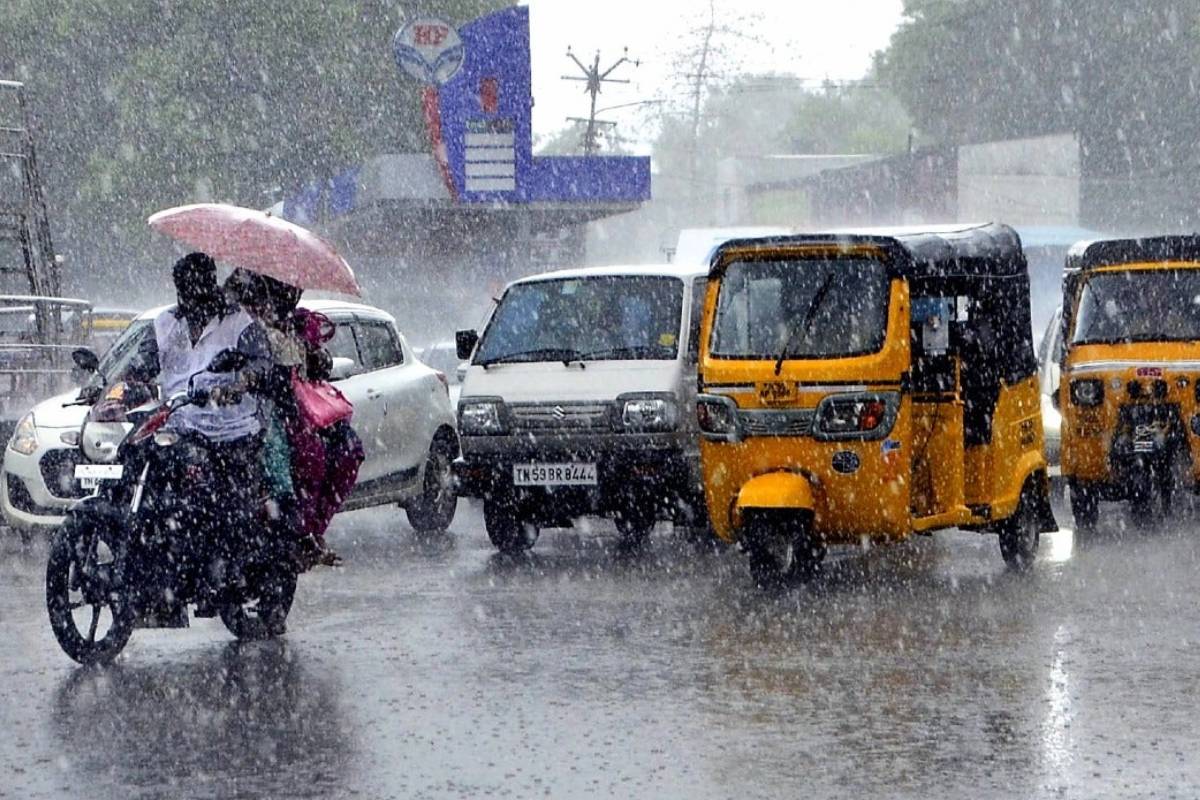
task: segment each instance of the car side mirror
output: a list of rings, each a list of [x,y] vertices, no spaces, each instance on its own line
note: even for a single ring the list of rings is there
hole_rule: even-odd
[[[99,358],[93,351],[88,348],[77,348],[71,352],[72,359],[77,368],[87,373],[94,373],[98,371],[99,363]]]
[[[250,359],[246,354],[234,349],[226,349],[217,353],[210,362],[207,368],[209,372],[218,373],[227,373],[240,371],[248,365]]]
[[[355,363],[352,358],[334,356],[331,360],[330,381],[336,381],[343,380],[352,376],[354,371]]]
[[[470,329],[458,330],[455,335],[456,351],[457,357],[461,360],[469,360],[479,340],[479,336],[476,330]]]

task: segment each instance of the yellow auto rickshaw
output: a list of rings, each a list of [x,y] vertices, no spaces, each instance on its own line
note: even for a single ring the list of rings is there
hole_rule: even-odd
[[[1167,236],[1151,238],[1095,241],[1077,244],[1068,254],[1063,287],[1063,352],[1056,400],[1062,412],[1062,474],[1067,480],[1077,529],[1088,530],[1097,524],[1099,501],[1130,501],[1135,522],[1145,523],[1170,510],[1175,492],[1195,492],[1200,431],[1200,236]]]
[[[766,585],[813,574],[829,545],[902,540],[912,534],[953,527],[999,533],[1001,555],[1012,568],[1027,568],[1036,556],[1040,533],[1057,529],[1051,512],[1031,327],[1027,265],[1017,234],[1007,226],[990,224],[901,231],[801,235],[731,241],[714,250],[702,324],[698,408],[703,476],[711,521],[722,540],[741,542],[757,582]]]

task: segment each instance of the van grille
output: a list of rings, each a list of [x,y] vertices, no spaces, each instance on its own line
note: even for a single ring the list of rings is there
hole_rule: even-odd
[[[603,403],[560,403],[541,403],[543,404],[513,405],[508,406],[514,428],[524,430],[611,430],[611,406]]]
[[[738,417],[744,436],[805,436],[811,433],[815,411],[810,409],[769,410],[754,409],[739,411]]]

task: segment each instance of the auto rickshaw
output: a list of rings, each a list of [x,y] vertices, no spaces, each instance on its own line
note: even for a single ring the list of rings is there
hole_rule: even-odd
[[[764,586],[814,574],[829,545],[895,541],[949,527],[998,533],[1002,557],[1012,568],[1025,569],[1035,558],[1041,532],[1057,529],[1051,512],[1031,323],[1027,266],[1017,234],[1007,226],[992,224],[903,231],[814,234],[729,241],[714,251],[702,325],[698,411],[703,476],[711,521],[720,539],[742,543],[755,579]]]
[[[1097,525],[1099,501],[1129,501],[1135,523],[1147,523],[1170,511],[1175,492],[1193,493],[1196,487],[1200,438],[1200,236],[1166,236],[1079,243],[1068,253],[1063,285],[1063,351],[1056,399],[1062,412],[1062,474],[1067,480],[1077,529],[1087,530]]]

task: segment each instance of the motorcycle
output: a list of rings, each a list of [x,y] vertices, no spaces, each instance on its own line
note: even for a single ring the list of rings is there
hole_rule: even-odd
[[[238,640],[268,639],[283,633],[297,583],[297,571],[284,538],[271,528],[266,508],[228,509],[208,499],[224,476],[212,445],[201,437],[166,428],[172,415],[186,406],[240,401],[242,389],[196,387],[198,375],[240,372],[248,363],[245,355],[233,350],[218,352],[206,370],[192,376],[187,390],[158,403],[145,391],[119,386],[80,401],[92,405],[80,435],[85,462],[76,466],[76,479],[94,491],[69,510],[51,543],[46,576],[47,606],[52,629],[63,651],[80,664],[108,663],[122,651],[135,628],[187,628],[189,605],[196,605],[195,616],[218,616]]]

